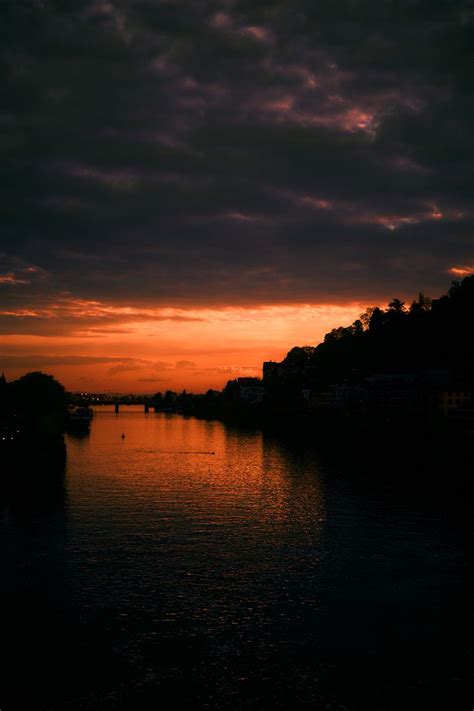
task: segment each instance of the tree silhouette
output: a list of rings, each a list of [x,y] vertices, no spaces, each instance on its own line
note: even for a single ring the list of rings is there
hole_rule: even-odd
[[[404,302],[396,298],[395,297],[388,305],[388,310],[395,313],[400,314],[404,313],[405,309]]]
[[[421,292],[408,310],[400,299],[394,298],[385,310],[378,307],[368,308],[351,326],[335,328],[326,335],[323,342],[315,348],[292,348],[266,385],[273,402],[290,400],[289,393],[293,388],[309,386],[317,393],[337,384],[352,382],[356,383],[373,374],[396,374],[407,373],[425,377],[429,370],[444,371],[451,381],[469,387],[474,385],[474,333],[470,325],[474,311],[474,275],[453,283],[448,293],[432,301]]]
[[[31,436],[44,439],[59,436],[64,431],[67,414],[67,401],[65,389],[53,376],[40,372],[32,372],[25,375],[9,384],[12,406],[22,426]]]

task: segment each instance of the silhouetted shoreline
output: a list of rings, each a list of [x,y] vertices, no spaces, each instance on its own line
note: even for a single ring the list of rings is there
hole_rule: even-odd
[[[465,475],[473,461],[474,433],[474,345],[472,329],[467,326],[474,311],[474,276],[453,283],[447,294],[433,300],[420,293],[408,308],[400,299],[393,299],[384,310],[378,307],[368,308],[351,326],[332,329],[318,346],[294,346],[281,362],[264,361],[262,378],[242,377],[229,381],[222,391],[211,390],[201,395],[168,392],[155,394],[149,404],[158,408],[207,419],[216,419],[231,425],[255,428],[299,441],[301,445],[332,449],[349,448],[355,458],[381,457],[386,461],[415,452],[427,466],[438,460],[451,470],[450,476],[472,486],[470,476]]]
[[[349,449],[356,459],[378,458],[388,466],[391,460],[414,452],[421,463],[417,475],[428,477],[434,461],[450,469],[450,477],[472,490],[471,478],[466,474],[473,463],[474,433],[474,349],[472,329],[466,327],[474,310],[474,277],[465,277],[462,282],[453,282],[448,294],[432,300],[420,294],[408,309],[400,299],[393,299],[385,310],[371,307],[350,326],[333,329],[318,346],[293,347],[280,363],[268,361],[263,364],[263,378],[243,377],[228,381],[223,391],[209,390],[205,394],[177,393],[170,390],[150,396],[106,396],[119,414],[120,405],[140,402],[146,411],[174,413],[222,422],[243,428],[257,428],[280,437],[297,440],[302,445],[332,450]],[[62,435],[68,430],[79,436],[86,436],[92,420],[91,405],[102,401],[99,394],[67,394],[61,384],[43,373],[30,373],[9,384],[2,375],[0,383],[0,421],[2,428],[0,447],[6,460],[36,464],[40,450],[60,451]]]

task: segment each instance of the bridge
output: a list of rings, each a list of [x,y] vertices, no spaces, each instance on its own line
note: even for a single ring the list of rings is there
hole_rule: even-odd
[[[120,410],[120,404],[124,404],[117,401],[114,404],[114,410],[116,414],[119,414]],[[142,403],[144,408],[144,412],[147,413],[150,411],[150,404],[147,402],[143,403]]]

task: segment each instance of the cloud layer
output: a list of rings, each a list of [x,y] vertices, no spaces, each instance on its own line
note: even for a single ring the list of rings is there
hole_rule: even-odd
[[[250,3],[246,1],[157,2],[149,0],[89,0],[82,3],[25,0],[1,4],[2,66],[7,80],[2,87],[2,191],[4,195],[0,282],[2,305],[14,312],[61,296],[129,304],[191,305],[339,301],[443,288],[449,280],[448,270],[472,263],[472,57],[473,13],[470,3],[412,1],[407,3],[298,0]]]
[[[358,313],[353,305],[383,303],[396,295],[407,300],[421,290],[436,297],[452,280],[473,272],[473,77],[474,11],[471,2],[362,0],[194,0],[82,0],[17,0],[0,6],[1,130],[0,332],[5,342],[3,364],[38,367],[93,370],[112,384],[120,377],[148,389],[161,382],[220,384],[237,373],[254,372],[264,357],[281,357],[297,336],[307,339],[304,304],[314,307],[310,342],[316,342],[333,315]],[[226,359],[222,343],[231,331],[233,341]],[[256,339],[262,327],[274,340]]]

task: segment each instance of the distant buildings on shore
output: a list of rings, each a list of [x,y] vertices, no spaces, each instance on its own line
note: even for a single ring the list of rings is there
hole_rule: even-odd
[[[448,417],[464,418],[474,420],[474,389],[472,384],[459,382],[452,378],[448,370],[442,369],[430,369],[417,373],[377,373],[355,381],[336,382],[323,389],[311,385],[301,386],[300,395],[308,410],[328,409],[363,414],[384,410],[417,413],[436,413]],[[304,367],[299,371],[293,364],[289,369],[283,362],[266,361],[263,365],[263,380],[253,379],[252,391],[260,393],[257,402],[262,402],[270,384],[278,391],[278,386],[296,375],[303,379],[307,373]],[[247,394],[247,388],[241,386],[241,397],[248,402],[252,399]]]

